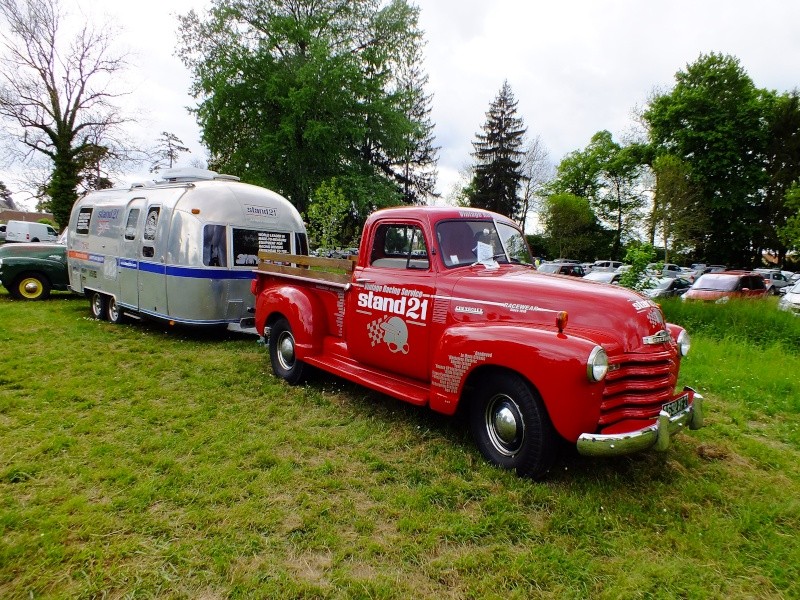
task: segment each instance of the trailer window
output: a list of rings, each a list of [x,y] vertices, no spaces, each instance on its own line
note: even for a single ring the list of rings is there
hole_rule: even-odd
[[[160,209],[160,207],[151,207],[148,212],[144,228],[144,232],[143,236],[145,240],[152,241],[155,239],[156,231]]]
[[[207,266],[227,267],[227,245],[226,226],[222,225],[207,225],[204,227],[203,240],[203,264]]]
[[[86,208],[81,208],[78,214],[76,226],[76,234],[81,235],[88,235],[89,231],[89,226],[93,209],[94,208],[88,207]]]
[[[234,266],[256,265],[258,261],[258,251],[285,253],[290,253],[290,234],[285,232],[263,231],[233,228],[232,242]]]
[[[141,209],[135,208],[130,210],[126,223],[124,238],[127,240],[134,240],[136,236],[136,227]]]

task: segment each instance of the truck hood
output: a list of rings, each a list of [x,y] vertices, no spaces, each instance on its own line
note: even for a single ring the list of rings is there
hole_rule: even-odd
[[[661,309],[655,302],[626,288],[571,277],[538,273],[530,269],[517,267],[492,270],[475,265],[455,283],[452,293],[451,313],[459,320],[473,322],[482,321],[521,322],[556,328],[556,315],[563,310],[568,314],[568,322],[562,333],[589,338],[602,344],[609,354],[620,352],[651,352],[664,349],[664,342],[652,337],[668,331]]]
[[[47,258],[53,256],[57,256],[62,257],[66,255],[66,246],[54,243],[18,243],[10,242],[0,246],[0,258],[20,257],[33,258]]]

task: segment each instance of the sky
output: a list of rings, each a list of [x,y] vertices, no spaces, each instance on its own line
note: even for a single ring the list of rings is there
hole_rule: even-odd
[[[674,75],[704,54],[715,52],[735,56],[757,87],[785,92],[800,87],[800,3],[789,0],[553,0],[409,0],[420,8],[420,24],[425,40],[425,63],[432,100],[432,118],[439,154],[437,191],[446,197],[456,180],[460,169],[471,162],[472,143],[486,120],[486,112],[506,80],[518,102],[517,111],[532,138],[538,136],[554,165],[568,153],[585,147],[595,132],[608,129],[618,142],[635,127],[634,114],[656,90],[666,91],[674,85]],[[177,23],[175,15],[208,8],[206,0],[61,0],[68,11],[99,23],[114,23],[120,30],[119,49],[129,53],[130,68],[125,72],[125,83],[131,92],[125,101],[137,119],[131,135],[154,146],[162,130],[174,133],[193,151],[182,157],[180,167],[206,158],[194,117],[186,110],[196,102],[189,94],[191,75],[175,55]],[[120,178],[120,184],[151,177],[146,169]]]

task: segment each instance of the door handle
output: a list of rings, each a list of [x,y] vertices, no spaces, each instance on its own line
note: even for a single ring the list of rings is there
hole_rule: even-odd
[[[360,277],[355,279],[355,282],[361,284],[367,283],[371,283],[374,281],[370,279],[364,277]]]

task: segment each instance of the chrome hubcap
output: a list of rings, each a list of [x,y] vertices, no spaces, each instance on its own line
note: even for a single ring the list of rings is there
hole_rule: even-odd
[[[485,422],[490,441],[497,451],[506,456],[513,456],[519,451],[524,440],[524,423],[517,404],[508,395],[498,395],[488,403],[485,415]]]
[[[277,342],[277,357],[282,368],[290,370],[294,364],[295,359],[294,342],[293,336],[288,332],[283,332]]]
[[[38,284],[34,281],[29,281],[25,283],[24,288],[25,292],[32,295],[36,293],[37,292],[39,288]]]

